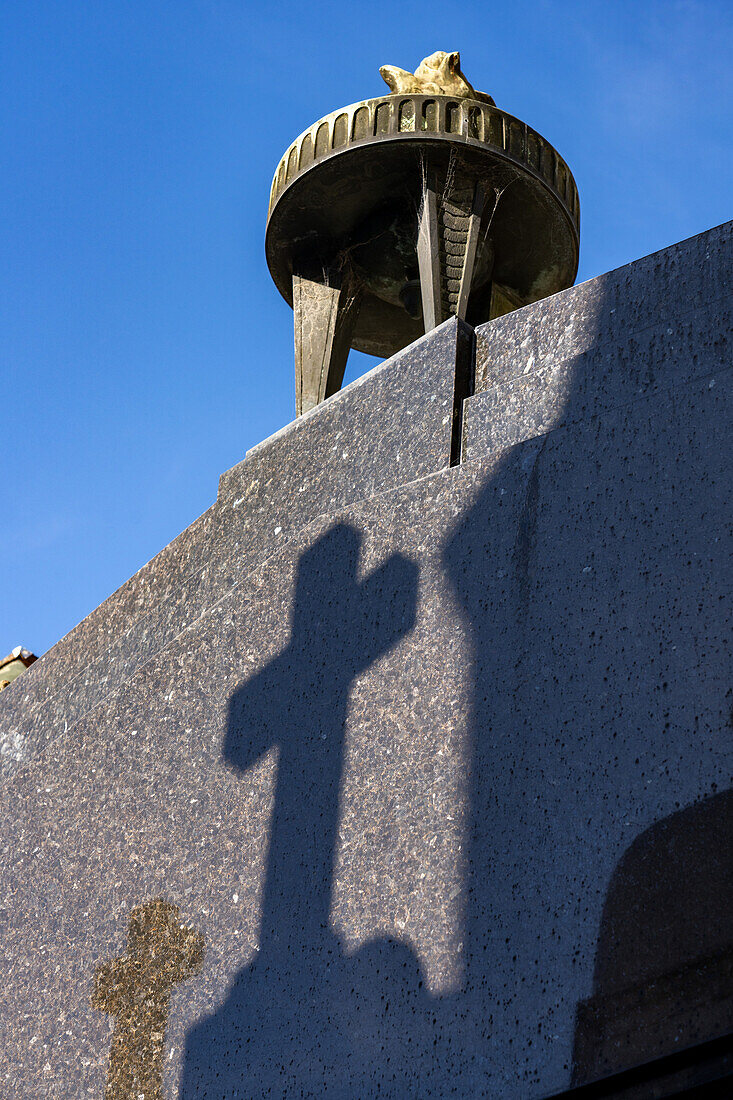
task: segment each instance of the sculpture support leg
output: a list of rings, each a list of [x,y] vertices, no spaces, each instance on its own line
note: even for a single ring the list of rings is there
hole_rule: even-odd
[[[339,390],[342,383],[353,331],[358,314],[361,294],[349,270],[326,270],[317,278],[303,272],[293,274],[293,296],[295,337],[296,415],[300,416]]]
[[[441,302],[441,277],[440,250],[438,230],[438,200],[435,188],[426,184],[423,189],[423,195],[418,234],[417,255],[418,261],[425,333],[431,330],[444,320]]]

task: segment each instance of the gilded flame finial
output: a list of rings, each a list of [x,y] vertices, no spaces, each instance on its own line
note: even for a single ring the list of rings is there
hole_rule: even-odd
[[[396,66],[386,65],[378,70],[393,94],[436,94],[475,99],[495,105],[493,98],[485,93],[476,91],[463,74],[460,67],[460,55],[458,51],[449,52],[439,51],[423,59],[413,74]]]

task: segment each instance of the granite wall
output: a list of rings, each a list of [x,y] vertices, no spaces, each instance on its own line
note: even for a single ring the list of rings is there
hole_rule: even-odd
[[[471,331],[452,320],[256,448],[222,477],[216,505],[1,695],[0,732],[3,765],[2,930],[5,981],[0,989],[0,1092],[20,1097],[125,1097],[344,1096],[549,1096],[713,1040],[732,1030],[731,695],[726,627],[730,584],[729,440],[732,231],[729,224]]]

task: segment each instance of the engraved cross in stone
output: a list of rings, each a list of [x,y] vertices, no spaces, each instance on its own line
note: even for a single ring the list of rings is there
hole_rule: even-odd
[[[199,972],[203,962],[204,936],[181,924],[179,907],[156,898],[132,910],[130,916],[127,954],[100,964],[95,971],[92,1007],[117,1017],[112,1042],[104,1100],[161,1100],[163,1048],[171,992],[174,985]]]

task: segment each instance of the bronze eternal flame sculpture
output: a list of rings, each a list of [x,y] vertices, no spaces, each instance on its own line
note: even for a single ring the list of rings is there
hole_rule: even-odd
[[[340,388],[350,347],[382,357],[390,356],[453,315],[476,325],[572,285],[577,271],[579,218],[578,191],[567,165],[547,141],[527,125],[497,108],[490,96],[475,91],[460,70],[460,54],[439,52],[424,60],[413,74],[389,65],[380,69],[391,93],[345,107],[316,122],[293,143],[279,163],[272,186],[266,235],[266,258],[276,286],[295,310],[296,413],[304,413]]]

